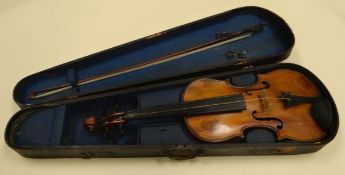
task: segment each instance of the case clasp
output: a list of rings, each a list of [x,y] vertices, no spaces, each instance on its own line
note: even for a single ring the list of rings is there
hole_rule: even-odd
[[[171,149],[169,149],[163,150],[163,155],[169,157],[170,159],[177,160],[185,160],[192,159],[203,154],[203,151],[197,149],[191,146],[183,145],[176,145]]]

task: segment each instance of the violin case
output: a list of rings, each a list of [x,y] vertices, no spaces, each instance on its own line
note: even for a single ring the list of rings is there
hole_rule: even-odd
[[[334,102],[329,92],[323,84],[313,73],[301,66],[289,63],[279,63],[290,55],[295,41],[293,33],[286,22],[276,14],[260,7],[242,7],[209,17],[164,31],[54,67],[28,76],[19,81],[15,87],[13,93],[14,101],[22,108],[10,120],[5,131],[5,138],[7,145],[23,156],[34,158],[82,158],[105,157],[148,157],[165,156],[175,159],[187,159],[199,156],[252,155],[297,154],[314,152],[320,149],[332,140],[336,135],[338,127],[338,113]],[[180,103],[184,90],[189,83],[200,78],[210,78],[222,80],[229,79],[233,85],[241,86],[255,83],[255,75],[278,69],[290,69],[300,72],[308,77],[319,89],[323,99],[314,105],[315,118],[327,135],[321,140],[306,143],[290,140],[276,141],[274,133],[268,130],[260,128],[253,128],[247,131],[244,139],[227,141],[216,143],[210,143],[198,140],[187,130],[183,119],[174,116],[130,121],[123,125],[121,136],[116,129],[110,138],[95,134],[90,134],[83,126],[84,119],[91,115],[100,117],[118,111],[136,110],[156,106]],[[191,48],[201,44],[210,42],[221,35],[229,35],[259,24],[265,25],[261,31],[248,37],[183,56],[181,58],[101,80],[86,85],[78,85],[78,80],[104,74],[108,72],[147,62],[156,58]],[[66,83],[73,85],[70,89],[54,94],[39,98],[29,98],[35,90],[60,85]]]

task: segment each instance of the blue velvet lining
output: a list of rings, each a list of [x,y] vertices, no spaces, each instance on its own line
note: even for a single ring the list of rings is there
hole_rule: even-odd
[[[245,52],[245,59],[250,60],[254,59],[257,60],[276,56],[283,53],[292,46],[293,37],[287,25],[279,18],[273,14],[265,10],[258,8],[249,8],[228,13],[190,25],[185,26],[157,37],[140,40],[121,47],[112,49],[90,56],[83,60],[58,67],[29,77],[18,83],[14,95],[15,100],[21,104],[39,104],[48,102],[61,97],[73,96],[79,93],[85,93],[119,87],[175,76],[188,74],[205,70],[209,70],[221,67],[230,66],[237,62],[237,58],[228,57],[228,52]],[[52,96],[36,99],[31,99],[27,97],[35,90],[68,83],[76,83],[77,79],[84,79],[95,75],[99,75],[114,70],[141,63],[155,58],[196,46],[203,43],[209,42],[215,39],[215,33],[220,32],[237,32],[249,27],[256,26],[264,21],[267,22],[263,30],[249,38],[240,40],[186,56],[177,60],[139,70],[79,87],[77,90],[71,89]]]
[[[160,105],[164,105],[173,104],[177,103],[181,101],[181,93],[182,95],[185,87],[183,86],[175,86],[177,87],[172,87],[164,89],[157,91],[154,90],[145,92],[146,93],[141,93],[139,99],[140,104],[139,102],[141,108],[146,108],[155,106]]]
[[[175,124],[165,125],[154,125],[144,126],[140,128],[140,140],[137,142],[144,145],[164,145],[169,144],[173,145],[180,144],[193,144],[192,140],[183,132],[184,130],[183,126],[179,123]]]
[[[44,110],[30,114],[30,116],[25,118],[22,122],[20,126],[16,127],[15,137],[15,141],[17,145],[22,146],[45,146],[60,145],[61,136],[63,128],[62,125],[64,121],[65,115],[65,109],[64,105],[59,107]]]

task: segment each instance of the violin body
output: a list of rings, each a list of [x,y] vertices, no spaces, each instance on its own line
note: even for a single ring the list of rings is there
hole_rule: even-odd
[[[262,74],[258,74],[256,83],[247,87],[235,87],[228,81],[224,81],[206,78],[197,80],[189,84],[184,93],[183,98],[184,102],[199,100],[221,96],[226,96],[240,93],[243,94],[246,107],[246,110],[236,112],[207,115],[189,116],[184,117],[186,124],[191,133],[200,139],[209,142],[220,142],[228,140],[235,137],[244,137],[245,129],[254,128],[266,128],[275,132],[278,140],[289,139],[305,142],[309,142],[319,140],[325,136],[325,132],[318,125],[311,114],[311,103],[304,103],[291,106],[286,106],[286,99],[281,97],[283,92],[287,92],[296,96],[301,96],[313,98],[319,96],[320,93],[313,83],[304,75],[296,71],[286,69],[282,69]]]
[[[92,116],[85,119],[84,124],[85,128],[91,131],[100,130],[104,131],[104,128],[123,125],[127,120],[133,120],[149,118],[170,116],[183,117],[190,132],[199,139],[208,142],[222,142],[237,137],[245,138],[245,130],[252,128],[265,128],[275,132],[278,140],[288,139],[303,142],[309,142],[321,140],[326,134],[312,116],[311,109],[313,103],[321,98],[320,93],[315,85],[304,75],[299,72],[286,69],[281,69],[261,74],[257,74],[257,81],[252,85],[245,87],[238,87],[234,86],[228,81],[205,78],[199,79],[192,82],[186,87],[182,97],[184,103],[173,105],[161,106],[135,111],[120,112],[114,113],[98,121],[96,117]]]

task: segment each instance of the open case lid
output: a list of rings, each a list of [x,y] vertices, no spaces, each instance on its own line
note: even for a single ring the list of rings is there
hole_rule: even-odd
[[[44,105],[58,101],[62,103],[75,99],[93,94],[141,84],[164,80],[172,77],[187,76],[193,74],[201,74],[208,71],[221,71],[251,66],[274,63],[278,62],[288,57],[294,44],[294,36],[291,30],[284,20],[275,14],[265,9],[257,7],[242,7],[184,25],[146,37],[128,43],[57,66],[26,77],[16,84],[13,94],[14,99],[20,107]],[[93,77],[104,77],[94,81],[88,81]],[[56,90],[46,90],[52,87],[61,87]]]

